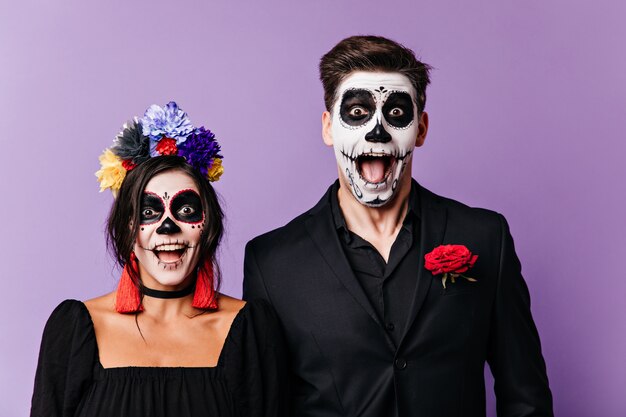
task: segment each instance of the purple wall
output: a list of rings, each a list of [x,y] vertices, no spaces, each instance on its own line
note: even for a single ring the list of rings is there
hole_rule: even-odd
[[[626,2],[604,1],[393,1],[382,7],[378,1],[254,2],[139,2],[65,2],[5,2],[0,13],[0,156],[2,243],[0,323],[0,416],[27,415],[41,332],[51,310],[64,298],[86,299],[114,289],[118,275],[104,249],[103,223],[112,199],[109,193],[99,194],[94,172],[98,169],[98,156],[128,117],[141,114],[148,105],[176,99],[195,121],[215,130],[224,149],[226,174],[216,187],[223,197],[228,217],[228,234],[221,256],[227,294],[240,295],[244,243],[254,236],[282,224],[314,204],[336,175],[332,150],[323,146],[320,133],[322,93],[315,68],[321,55],[343,37],[354,34],[381,34],[403,42],[435,67],[427,105],[431,126],[426,145],[415,154],[414,176],[434,192],[504,213],[509,220],[533,299],[533,312],[541,335],[558,416],[626,416],[626,328],[623,322],[626,287],[622,265],[626,249],[625,183],[626,55],[624,51]]]

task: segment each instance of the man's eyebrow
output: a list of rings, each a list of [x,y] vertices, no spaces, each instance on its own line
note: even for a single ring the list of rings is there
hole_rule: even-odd
[[[372,99],[373,97],[372,93],[368,90],[364,89],[349,89],[344,92],[343,97],[343,101],[350,99]]]
[[[387,97],[386,102],[390,102],[390,101],[394,102],[406,100],[411,102],[413,101],[409,93],[404,91],[394,91]]]

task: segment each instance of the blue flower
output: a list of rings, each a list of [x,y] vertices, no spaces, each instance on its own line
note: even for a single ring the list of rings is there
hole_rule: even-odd
[[[143,131],[143,135],[150,137],[152,146],[162,138],[167,137],[175,139],[177,144],[183,143],[194,129],[186,113],[180,109],[176,103],[171,101],[164,108],[157,105],[151,105],[146,111],[141,121]]]

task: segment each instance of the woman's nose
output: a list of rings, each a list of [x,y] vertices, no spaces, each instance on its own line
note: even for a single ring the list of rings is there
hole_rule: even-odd
[[[181,230],[179,226],[173,221],[172,221],[168,216],[158,228],[157,227],[156,233],[166,235],[173,234],[181,232]]]

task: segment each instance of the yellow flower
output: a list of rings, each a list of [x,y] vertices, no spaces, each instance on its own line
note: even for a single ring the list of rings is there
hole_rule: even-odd
[[[95,173],[100,183],[100,192],[104,191],[106,188],[110,188],[114,196],[116,195],[126,175],[126,169],[122,166],[122,162],[110,149],[106,149],[99,159],[102,168]]]
[[[215,158],[211,167],[208,171],[207,174],[207,179],[212,182],[217,181],[219,180],[224,171],[221,158]]]

